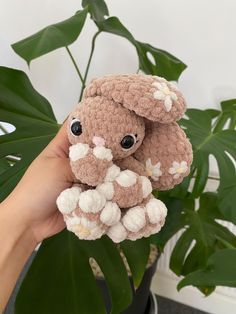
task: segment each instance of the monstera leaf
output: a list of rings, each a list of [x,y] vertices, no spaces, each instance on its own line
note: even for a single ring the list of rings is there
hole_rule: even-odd
[[[98,287],[88,260],[92,257],[96,260],[104,275],[109,290],[112,303],[112,309],[111,313],[120,313],[128,306],[132,299],[132,293],[129,279],[124,265],[118,250],[109,238],[104,236],[100,240],[92,241],[80,241],[72,232],[64,231],[59,234],[45,241],[40,248],[24,280],[16,301],[16,313],[28,314],[54,313],[61,314],[68,313],[72,314],[87,313],[106,314],[104,303],[101,292]],[[149,241],[144,239],[135,243],[123,243],[124,247],[130,246],[130,252],[126,255],[132,271],[133,268],[136,280],[140,281],[143,275],[146,264],[146,259],[149,254]],[[136,263],[143,265],[136,270]],[[40,295],[40,302],[37,301]],[[142,252],[146,252],[143,257]]]
[[[202,193],[200,197],[198,210],[196,208],[194,196],[190,193],[182,198],[171,197],[172,191],[158,193],[161,200],[165,201],[168,209],[168,214],[166,223],[160,232],[151,238],[152,242],[162,249],[163,249],[168,240],[180,230],[181,234],[175,245],[170,258],[170,268],[177,276],[187,276],[188,280],[188,284],[196,285],[205,295],[209,295],[214,289],[214,285],[206,280],[201,285],[195,284],[195,281],[191,282],[192,275],[200,269],[204,269],[207,265],[209,259],[215,252],[229,248],[236,248],[236,236],[219,222],[225,219],[218,207],[219,200],[217,193]]]
[[[24,72],[4,67],[0,67],[0,117],[1,121],[8,122],[15,126],[16,130],[14,132],[0,136],[0,155],[1,161],[0,192],[0,202],[11,192],[31,162],[43,149],[53,137],[56,133],[58,129],[58,125],[53,114],[51,106],[48,101],[35,90]],[[10,167],[6,167],[6,157],[9,155],[16,155],[20,156],[20,160]]]
[[[85,8],[87,5],[92,19],[95,21],[101,21],[105,19],[105,16],[109,16],[109,13],[108,8],[104,0],[82,0],[82,6]]]
[[[205,267],[190,274],[180,281],[178,285],[178,290],[186,286],[191,285],[197,286],[199,287],[208,285],[209,286],[216,286],[216,285],[232,287],[236,287],[236,248],[226,248],[228,249],[221,250],[216,252],[208,259],[206,267]]]
[[[150,252],[150,245],[149,240],[143,238],[139,240],[137,240],[134,242],[129,240],[123,241],[120,245],[121,248],[125,255],[131,271],[135,287],[138,287],[141,282],[148,260],[148,259]]]
[[[10,163],[8,162],[6,158],[2,158],[1,160],[0,158],[0,175],[10,168]]]
[[[210,255],[220,249],[230,247],[236,247],[236,236],[216,220],[224,220],[223,216],[217,207],[218,202],[217,193],[208,193],[201,194],[199,209],[196,210],[193,208],[188,207],[184,209],[183,214],[186,226],[182,234],[178,240],[171,255],[170,264],[170,268],[178,275],[185,275],[205,266]]]
[[[54,50],[61,47],[66,47],[74,42],[79,35],[84,25],[87,13],[89,11],[92,19],[97,26],[100,32],[107,32],[126,38],[136,49],[139,61],[139,69],[148,74],[163,76],[168,80],[177,80],[186,67],[184,63],[169,53],[165,51],[152,46],[149,44],[137,41],[124,25],[120,21],[117,17],[110,17],[105,19],[105,16],[109,15],[108,9],[104,0],[83,0],[82,2],[83,10],[77,12],[75,15],[68,19],[59,23],[51,25],[33,35],[26,38],[12,45],[14,51],[29,63],[34,59]],[[88,76],[85,73],[85,78]]]
[[[236,223],[236,213],[235,209],[236,197],[236,184],[235,180],[236,176],[234,161],[236,161],[236,130],[234,129],[235,125],[235,101],[222,102],[222,112],[213,110],[215,111],[193,109],[189,109],[186,114],[188,119],[182,119],[180,123],[184,128],[193,146],[194,156],[192,167],[194,171],[195,180],[193,190],[194,197],[199,197],[205,188],[208,179],[209,169],[209,156],[213,155],[217,162],[220,178],[219,191],[220,205],[220,209],[224,215],[226,217],[234,223]],[[227,130],[227,123],[230,119],[230,126]]]
[[[87,7],[83,10],[79,11],[74,15],[66,20],[46,27],[33,35],[22,40],[12,45],[14,51],[30,64],[32,60],[61,47],[65,47],[73,43],[77,39],[80,34],[86,19],[87,13]]]
[[[136,40],[133,36],[127,29],[120,21],[117,17],[111,17],[103,21],[97,23],[99,30],[117,35],[126,38],[136,49],[138,55],[139,61],[139,69],[147,74],[163,76],[168,80],[177,80],[183,71],[187,67],[184,63],[169,53],[163,50],[158,49],[154,47],[149,44],[140,42]],[[151,60],[150,61],[149,55],[151,56],[155,63]]]
[[[85,313],[91,313],[104,314],[106,313],[102,298],[101,292],[98,287],[89,264],[89,257],[95,258],[106,278],[112,301],[113,306],[112,313],[119,313],[128,306],[131,301],[131,289],[127,273],[118,251],[111,241],[105,237],[97,241],[81,241],[70,232],[65,231],[60,234],[50,239],[46,240],[40,248],[34,261],[24,281],[17,298],[16,305],[16,313],[32,314],[53,313],[61,314],[68,313],[72,314]],[[40,295],[40,302],[37,301]]]
[[[157,197],[157,195],[155,195],[155,196],[163,201],[168,209],[168,212],[165,224],[159,233],[152,236],[151,237],[151,242],[156,245],[157,245],[160,250],[163,251],[166,244],[177,232],[184,228],[186,224],[185,219],[183,215],[184,207],[184,201],[178,198],[170,197],[170,196],[169,192],[159,192]]]

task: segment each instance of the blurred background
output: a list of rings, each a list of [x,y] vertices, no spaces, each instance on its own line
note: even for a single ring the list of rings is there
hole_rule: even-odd
[[[217,108],[220,101],[236,97],[236,70],[235,66],[236,46],[236,21],[235,17],[236,7],[236,0],[191,0],[167,0],[163,1],[153,0],[106,0],[111,15],[116,15],[132,33],[136,39],[150,43],[159,48],[169,51],[189,66],[180,77],[179,86],[186,98],[189,107],[202,108]],[[51,102],[58,121],[62,122],[75,105],[79,97],[80,89],[80,81],[68,56],[65,49],[60,49],[31,62],[30,70],[26,63],[12,51],[10,45],[50,24],[58,22],[72,16],[80,7],[80,1],[44,0],[37,1],[27,0],[0,0],[0,64],[21,69],[27,72],[35,88]],[[176,278],[168,271],[168,254],[171,243],[159,265],[158,273],[154,281],[153,288],[159,294],[213,313],[235,313],[236,299],[236,291],[228,288],[218,288],[215,293],[206,300],[195,290],[191,288],[185,288],[179,294],[176,290]],[[102,34],[97,41],[94,56],[89,74],[89,78],[115,73],[129,73],[136,72],[138,65],[134,49],[127,40],[108,34]],[[87,21],[85,27],[76,43],[71,46],[71,50],[83,73],[87,62],[91,39],[96,30],[93,24]],[[212,161],[212,172],[217,171]]]
[[[181,76],[179,84],[187,99],[189,107],[217,107],[220,100],[235,97],[236,93],[235,59],[236,53],[236,40],[235,36],[236,22],[235,16],[236,4],[234,0],[191,0],[167,0],[163,1],[153,0],[108,0],[107,4],[111,15],[116,15],[138,40],[148,42],[161,49],[168,50],[189,66]],[[80,1],[76,0],[65,1],[59,0],[42,0],[38,1],[26,0],[0,0],[0,60],[2,64],[23,69],[27,71],[36,89],[46,97],[51,103],[59,121],[63,121],[68,112],[72,109],[78,100],[80,81],[64,48],[32,61],[29,72],[25,62],[11,50],[10,44],[22,39],[48,25],[70,17],[80,8]],[[94,57],[89,77],[99,76],[111,73],[128,73],[137,71],[137,59],[134,52],[134,48],[125,39],[103,33],[98,39]],[[83,71],[87,61],[92,36],[96,30],[95,26],[87,21],[86,25],[77,42],[71,46],[72,53]]]

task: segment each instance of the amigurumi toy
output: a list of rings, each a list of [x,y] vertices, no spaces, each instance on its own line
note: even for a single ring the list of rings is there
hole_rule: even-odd
[[[192,161],[192,148],[184,132],[175,121],[181,118],[186,108],[184,97],[176,86],[163,78],[155,76],[134,74],[136,75],[112,75],[95,79],[86,87],[82,100],[68,118],[68,135],[71,145],[69,151],[70,164],[78,183],[62,192],[57,199],[57,205],[63,216],[68,230],[74,232],[80,239],[95,240],[106,234],[116,243],[120,242],[126,239],[135,240],[159,232],[164,223],[167,212],[165,204],[152,196],[152,189],[167,190],[180,183],[189,173],[190,165]]]

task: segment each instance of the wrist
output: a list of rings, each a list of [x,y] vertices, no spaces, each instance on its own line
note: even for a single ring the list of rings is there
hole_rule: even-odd
[[[36,246],[36,243],[32,235],[31,231],[23,221],[20,217],[19,213],[16,212],[16,208],[12,208],[12,203],[8,200],[7,200],[0,204],[0,248],[1,246],[0,255],[0,293],[1,297],[0,302],[0,312],[4,309],[9,297],[22,270],[24,265],[28,259],[32,252]]]
[[[20,207],[17,207],[17,202],[13,200],[15,198],[10,196],[0,204],[0,224],[1,226],[0,233],[4,232],[7,236],[6,240],[9,242],[9,245],[14,246],[20,243],[24,246],[25,250],[28,246],[29,250],[33,250],[37,245],[37,243],[34,237],[33,233],[26,220]]]

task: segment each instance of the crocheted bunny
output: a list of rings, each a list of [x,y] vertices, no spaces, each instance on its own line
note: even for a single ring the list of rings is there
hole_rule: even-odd
[[[106,234],[117,244],[125,239],[135,240],[142,237],[147,237],[159,231],[164,223],[167,212],[165,205],[159,200],[154,198],[151,193],[153,188],[164,190],[170,189],[181,182],[188,174],[192,160],[192,148],[184,132],[175,121],[181,118],[184,113],[186,106],[183,96],[176,86],[163,78],[155,76],[134,74],[136,75],[123,75],[107,76],[92,80],[85,90],[82,100],[68,118],[68,135],[70,143],[69,157],[72,170],[78,180],[78,184],[62,192],[57,199],[57,205],[63,215],[68,229],[76,234],[80,239],[95,240]]]

